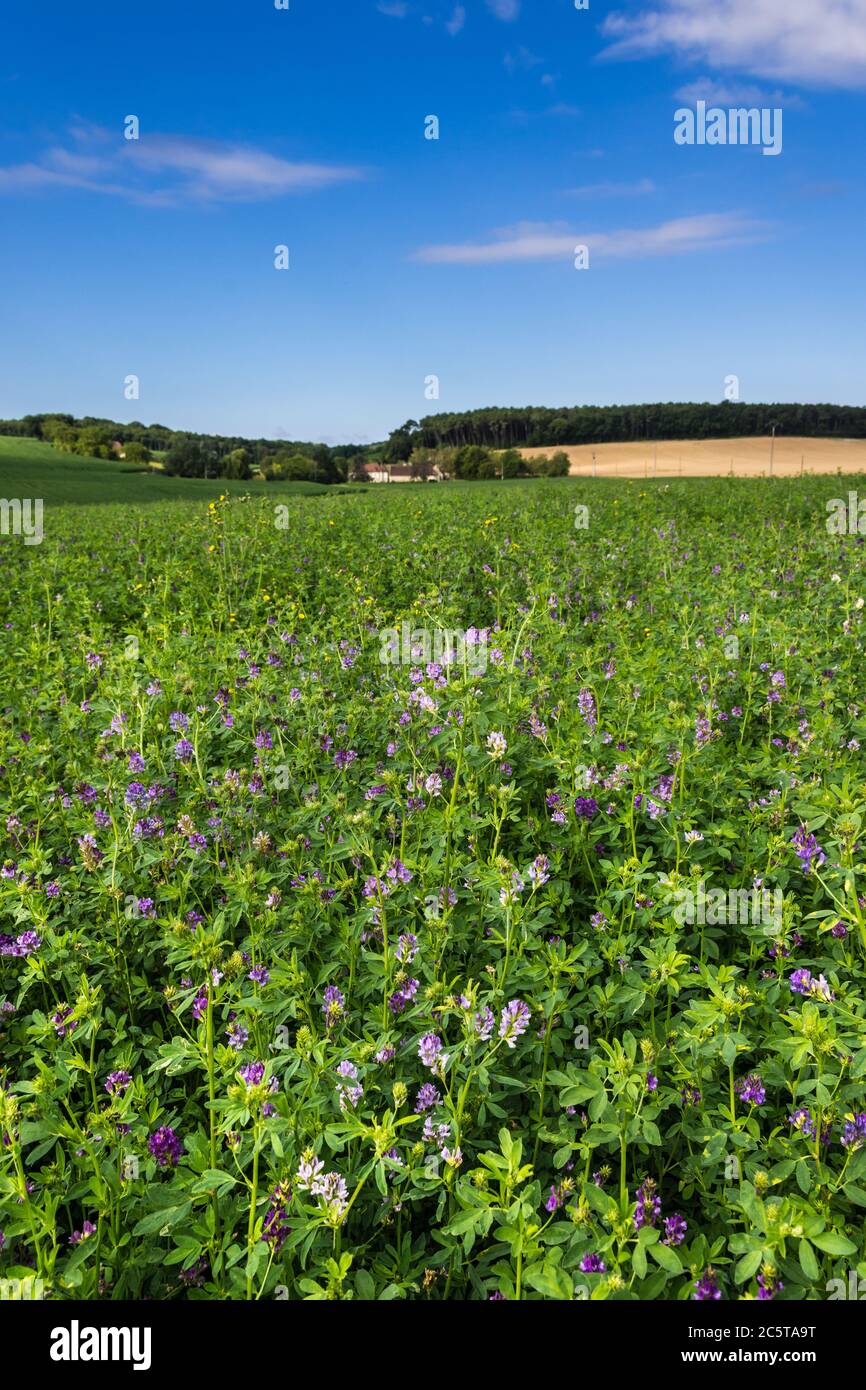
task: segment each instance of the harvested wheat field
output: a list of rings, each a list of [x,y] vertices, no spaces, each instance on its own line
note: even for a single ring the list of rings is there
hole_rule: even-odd
[[[774,445],[769,436],[726,439],[685,440],[569,446],[561,450],[569,455],[571,475],[592,476],[594,468],[598,476],[644,477],[661,476],[716,476],[730,474],[746,477],[769,474],[771,461],[774,475],[789,476],[804,473],[866,473],[866,439],[838,439],[807,437],[777,437]],[[558,452],[554,448],[525,448],[520,452],[527,457]]]

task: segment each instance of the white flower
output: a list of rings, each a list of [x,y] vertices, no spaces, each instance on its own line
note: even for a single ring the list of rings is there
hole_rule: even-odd
[[[841,583],[841,576],[837,573],[833,573],[831,576],[831,582],[836,583]]]
[[[492,758],[497,760],[503,757],[507,749],[507,742],[503,733],[496,731],[492,731],[487,736],[486,742],[489,755]]]
[[[862,609],[864,605],[864,601],[863,597],[858,597],[854,604],[854,609],[858,610]]]

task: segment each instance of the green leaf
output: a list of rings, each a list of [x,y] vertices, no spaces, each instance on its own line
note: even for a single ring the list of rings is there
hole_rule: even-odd
[[[761,1265],[763,1257],[763,1251],[759,1248],[747,1253],[738,1261],[735,1272],[735,1282],[740,1283],[745,1282],[754,1276]]]
[[[835,1231],[829,1231],[812,1237],[813,1244],[826,1253],[840,1256],[857,1254],[858,1246],[846,1237]]]
[[[168,1229],[187,1217],[192,1208],[192,1201],[187,1201],[177,1206],[170,1207],[151,1213],[140,1220],[136,1225],[133,1232],[134,1235],[152,1235],[159,1234],[164,1228]]]
[[[682,1264],[678,1256],[672,1248],[661,1243],[650,1246],[650,1252],[658,1264],[669,1273],[675,1275],[683,1273]]]
[[[814,1251],[807,1240],[801,1238],[799,1246],[799,1257],[801,1268],[809,1281],[817,1281],[819,1277],[819,1268]]]

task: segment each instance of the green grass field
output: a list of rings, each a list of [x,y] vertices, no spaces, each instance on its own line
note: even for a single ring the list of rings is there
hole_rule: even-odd
[[[207,500],[225,488],[225,480],[171,478],[160,473],[142,471],[120,460],[112,461],[60,453],[47,443],[33,438],[0,437],[0,497],[41,497],[46,505],[113,503],[144,503],[173,500]],[[256,481],[230,483],[232,493],[247,492],[275,498],[286,495],[324,494],[335,490],[321,484],[303,482],[274,484]]]

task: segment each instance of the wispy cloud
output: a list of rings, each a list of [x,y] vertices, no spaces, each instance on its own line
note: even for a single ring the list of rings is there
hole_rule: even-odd
[[[509,74],[518,71],[529,71],[543,62],[542,58],[536,55],[525,47],[521,46],[513,52],[506,52],[504,59],[504,65]]]
[[[552,117],[573,119],[581,115],[580,108],[572,104],[564,102],[559,102],[534,111],[518,108],[511,110],[509,114],[511,120],[520,126],[527,126],[533,121]]]
[[[505,22],[513,22],[518,18],[521,6],[519,0],[487,0],[488,9],[499,19]]]
[[[690,105],[704,99],[708,105],[723,107],[764,107],[768,106],[801,109],[805,104],[800,96],[778,90],[767,90],[755,85],[701,78],[678,89],[674,96]]]
[[[614,12],[602,24],[602,32],[611,42],[606,57],[639,57],[667,50],[687,60],[705,62],[715,69],[735,69],[767,79],[833,87],[858,87],[866,85],[866,0],[792,0],[689,0],[657,0],[635,16]]]
[[[363,177],[363,172],[355,167],[318,163],[289,161],[252,146],[143,132],[139,141],[128,141],[98,128],[79,126],[70,129],[73,146],[48,148],[36,162],[0,167],[0,193],[71,188],[122,197],[140,203],[171,205],[189,201],[257,201],[293,193],[322,188]]]
[[[426,264],[479,265],[524,262],[564,261],[573,258],[576,245],[588,245],[591,258],[635,259],[653,256],[674,255],[749,243],[766,238],[770,230],[768,224],[731,212],[705,214],[670,220],[655,226],[593,233],[569,230],[564,223],[523,222],[496,232],[493,239],[482,243],[463,243],[424,246],[414,253],[413,259]]]
[[[634,182],[601,182],[565,190],[569,195],[574,196],[591,198],[634,197],[647,195],[656,192],[656,187],[652,180],[645,178]]]
[[[409,4],[407,0],[379,0],[375,7],[381,15],[402,20],[411,15],[429,27],[437,27],[441,25],[449,35],[453,37],[459,34],[466,25],[466,10],[464,5],[459,3],[453,4],[446,8],[441,4],[435,7],[435,13],[425,12],[416,5]]]

